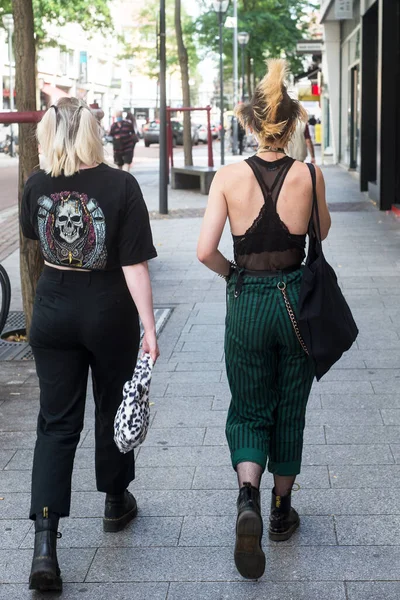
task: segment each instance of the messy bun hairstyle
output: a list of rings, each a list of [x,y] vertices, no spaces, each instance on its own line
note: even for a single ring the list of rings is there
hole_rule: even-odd
[[[100,131],[100,125],[94,114],[83,100],[67,97],[61,99],[47,110],[37,128],[37,138],[42,152],[46,161],[46,172],[55,178],[62,174],[68,177],[80,170],[82,164],[91,165],[99,164],[104,161],[104,154]]]
[[[249,103],[239,105],[236,109],[236,116],[244,128],[251,127],[259,137],[260,147],[274,144],[278,141],[280,147],[285,148],[293,135],[299,120],[306,122],[308,118],[307,113],[298,101],[290,97],[285,84],[288,74],[288,69],[286,61],[282,59],[269,59],[267,63],[268,71],[256,88],[253,97]]]

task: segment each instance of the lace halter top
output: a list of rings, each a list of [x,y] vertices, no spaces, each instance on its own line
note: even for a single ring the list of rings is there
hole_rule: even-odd
[[[281,159],[272,162],[268,162],[255,155],[245,160],[251,168],[263,192],[264,202],[259,214],[253,223],[243,235],[237,236],[233,235],[234,255],[236,264],[240,267],[252,270],[278,270],[300,266],[305,256],[306,235],[299,235],[291,234],[276,210],[277,201],[286,176],[295,160],[286,156]]]

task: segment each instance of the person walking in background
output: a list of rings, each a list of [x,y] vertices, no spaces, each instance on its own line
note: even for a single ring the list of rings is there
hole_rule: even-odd
[[[315,143],[315,127],[317,123],[317,121],[314,115],[310,115],[312,116],[309,119],[308,124],[310,132],[310,136],[313,143]]]
[[[314,376],[314,366],[300,344],[287,311],[285,297],[294,308],[298,301],[307,233],[312,209],[312,182],[308,167],[286,155],[285,150],[297,128],[298,119],[305,121],[307,116],[300,104],[289,97],[285,83],[286,63],[282,60],[270,60],[268,73],[257,87],[250,103],[237,107],[237,115],[243,126],[253,131],[258,138],[259,148],[257,154],[240,163],[221,168],[216,174],[212,184],[197,251],[199,260],[227,280],[227,309],[225,339],[225,359],[231,397],[226,426],[226,434],[231,454],[232,465],[237,474],[239,489],[234,558],[238,570],[244,578],[260,578],[265,568],[265,557],[261,544],[263,529],[260,502],[260,482],[267,464],[274,477],[269,524],[269,536],[272,541],[288,540],[299,525],[299,516],[291,506],[291,491],[301,464],[306,407]],[[330,227],[330,218],[325,197],[324,179],[321,170],[316,168],[317,186],[322,238],[326,237]],[[228,217],[232,234],[235,263],[228,261],[217,248]]]
[[[128,171],[133,160],[134,149],[137,139],[135,140],[135,135],[133,124],[130,120],[124,119],[123,120],[122,111],[118,111],[116,114],[116,120],[111,126],[109,134],[113,139],[114,163],[121,169]]]
[[[305,162],[309,151],[310,154],[310,162],[315,165],[315,149],[311,137],[309,128],[307,123],[299,121],[291,138],[285,150],[286,154],[290,157],[298,161]]]
[[[131,122],[132,123],[133,131],[133,136],[132,143],[133,141],[132,161],[133,159],[136,144],[139,142],[139,134],[137,122],[136,118],[133,113],[129,111],[126,115],[126,120]],[[129,171],[132,167],[132,162],[129,167]]]
[[[105,531],[118,532],[137,515],[136,499],[127,489],[135,474],[133,452],[121,455],[114,442],[114,418],[122,399],[123,384],[131,377],[135,367],[140,341],[139,314],[144,328],[143,348],[155,361],[159,354],[155,330],[152,295],[147,261],[157,255],[153,245],[148,213],[138,182],[130,175],[105,165],[98,121],[84,102],[75,98],[62,98],[46,112],[38,126],[38,141],[47,164],[46,170],[35,173],[26,182],[21,209],[21,225],[24,236],[39,241],[45,265],[37,286],[30,337],[40,388],[40,406],[33,464],[30,518],[35,521],[35,543],[29,587],[34,590],[61,590],[62,583],[56,548],[59,519],[70,515],[71,479],[75,453],[83,426],[88,375],[91,368],[95,406],[95,464],[97,489],[106,494],[103,526]]]

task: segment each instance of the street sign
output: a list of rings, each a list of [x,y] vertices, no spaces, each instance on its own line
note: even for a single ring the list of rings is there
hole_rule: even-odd
[[[312,54],[322,52],[323,48],[323,42],[319,41],[315,40],[317,41],[311,41],[301,42],[297,43],[297,52],[302,53],[308,53]]]
[[[339,20],[353,19],[353,0],[335,0],[335,18]]]

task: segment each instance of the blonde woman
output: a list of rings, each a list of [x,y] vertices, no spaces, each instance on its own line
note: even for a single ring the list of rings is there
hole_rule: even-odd
[[[265,568],[265,557],[261,545],[263,526],[260,505],[260,481],[267,464],[274,477],[268,537],[275,541],[288,540],[299,524],[299,516],[291,506],[291,492],[296,476],[300,472],[306,407],[314,375],[314,368],[298,341],[286,308],[282,290],[295,308],[297,304],[302,274],[301,266],[312,207],[312,180],[307,166],[288,157],[284,151],[296,128],[299,119],[306,120],[307,116],[299,103],[289,97],[285,84],[286,66],[283,60],[271,60],[267,74],[257,87],[252,101],[238,109],[238,117],[244,127],[250,128],[259,139],[258,153],[241,163],[222,168],[214,177],[198,246],[198,258],[209,268],[227,279],[227,307],[225,345],[226,367],[232,397],[227,419],[226,432],[233,467],[236,471],[239,485],[238,510],[234,559],[239,572],[246,578],[260,578]],[[326,237],[330,227],[330,218],[325,198],[324,180],[321,171],[317,168],[317,187],[322,236]],[[228,217],[232,235],[236,265],[230,263],[217,248]]]
[[[106,493],[103,525],[105,531],[119,532],[137,514],[136,500],[127,489],[134,476],[134,453],[120,454],[113,440],[113,420],[122,397],[123,383],[132,376],[139,348],[139,314],[144,327],[143,349],[156,360],[159,354],[155,330],[152,297],[147,261],[155,256],[148,214],[138,182],[129,174],[105,165],[98,121],[85,103],[75,98],[64,98],[48,109],[38,126],[37,137],[48,168],[32,175],[26,183],[21,211],[21,224],[24,235],[40,242],[45,264],[36,292],[30,339],[40,386],[40,406],[33,466],[30,518],[35,521],[35,544],[29,588],[37,590],[61,590],[62,583],[56,550],[57,531],[60,517],[67,517],[70,511],[71,479],[75,453],[83,426],[89,367],[92,376],[95,405],[95,462],[97,489]]]

